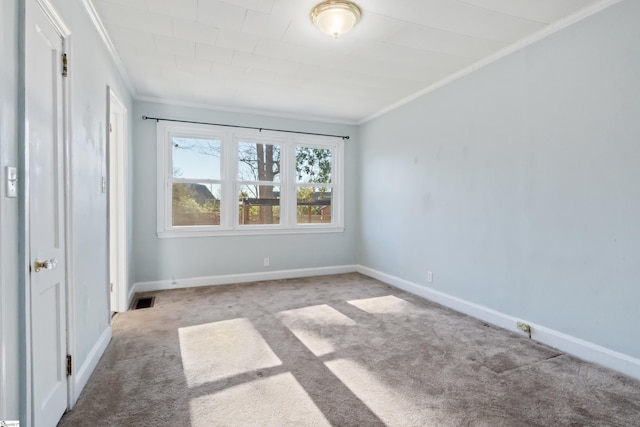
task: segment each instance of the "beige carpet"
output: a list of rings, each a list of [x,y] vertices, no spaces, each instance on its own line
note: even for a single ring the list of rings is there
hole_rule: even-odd
[[[113,326],[113,339],[75,407],[61,420],[60,426],[481,426],[640,426],[640,382],[595,365],[584,362],[553,349],[392,288],[360,274],[345,275],[155,292],[155,307],[119,314]]]

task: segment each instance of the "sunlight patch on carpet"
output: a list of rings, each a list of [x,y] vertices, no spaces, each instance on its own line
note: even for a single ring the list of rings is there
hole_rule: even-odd
[[[282,365],[281,361],[249,320],[244,318],[240,318],[205,324],[179,328],[180,349],[183,365],[184,373],[189,387],[200,385],[254,370],[267,368]]]
[[[425,421],[433,421],[436,426],[436,417],[429,408],[418,404],[420,400],[416,399],[415,392],[409,389],[403,390],[395,388],[380,378],[380,374],[374,373],[355,361],[344,359],[336,359],[325,363],[331,372],[338,378],[378,417],[389,427],[413,425],[429,425]]]
[[[332,353],[335,349],[335,338],[344,333],[344,328],[357,325],[352,319],[329,306],[325,304],[323,305],[314,306],[280,312],[276,315],[309,350],[316,356],[321,356]]]
[[[358,300],[347,301],[348,303],[357,307],[358,308],[371,314],[400,314],[408,312],[414,309],[414,305],[402,299],[392,295]]]
[[[228,426],[314,426],[322,427],[331,425],[293,375],[288,372],[271,377],[253,381],[235,386],[212,394],[191,399],[190,405],[191,427],[209,427],[213,425]]]

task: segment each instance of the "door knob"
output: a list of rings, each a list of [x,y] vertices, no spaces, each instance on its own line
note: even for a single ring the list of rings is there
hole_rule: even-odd
[[[43,269],[51,270],[56,268],[57,266],[57,260],[55,259],[48,260],[42,261],[40,259],[36,258],[34,262],[34,271],[37,272],[41,271]]]

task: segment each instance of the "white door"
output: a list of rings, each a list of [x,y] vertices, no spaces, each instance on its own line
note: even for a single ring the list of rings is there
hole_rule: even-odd
[[[30,304],[28,308],[31,364],[31,384],[32,422],[35,427],[55,426],[67,407],[66,342],[66,285],[65,262],[64,195],[63,114],[62,69],[63,39],[35,1],[30,3],[33,7],[28,10],[26,24],[26,66],[25,83],[26,131],[28,170],[26,222],[28,220],[28,245],[27,252],[30,262],[29,299]]]
[[[110,300],[112,312],[126,311],[127,258],[126,249],[126,126],[126,108],[110,89],[108,96],[108,106],[110,114],[109,135],[109,236],[110,270]]]
[[[115,112],[110,112],[109,135],[109,155],[108,159],[109,167],[109,247],[110,309],[112,313],[119,312],[118,302],[119,286],[119,279],[118,275],[119,271],[118,242],[118,222],[117,218],[118,212],[118,196],[117,192],[118,182],[117,170],[118,134],[118,117]]]

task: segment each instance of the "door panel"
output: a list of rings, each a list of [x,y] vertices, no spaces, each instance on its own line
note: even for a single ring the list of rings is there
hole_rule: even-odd
[[[118,246],[118,210],[119,206],[118,201],[118,172],[117,168],[118,154],[117,146],[119,143],[118,136],[119,126],[117,113],[110,113],[109,138],[109,155],[108,159],[109,167],[109,249],[110,305],[111,312],[119,312],[118,299],[120,287],[119,267]],[[109,104],[112,109],[112,102],[109,98]]]
[[[111,312],[127,311],[127,273],[126,218],[126,108],[109,88],[108,100],[110,115],[110,125],[108,158],[109,170],[109,235],[110,281],[112,285],[111,300]]]
[[[33,425],[40,427],[55,426],[67,407],[66,346],[66,287],[64,234],[63,127],[61,57],[63,50],[62,39],[41,9],[33,2],[29,2],[33,6],[27,16],[26,53],[26,136],[28,144],[28,209],[30,269],[30,318]]]

